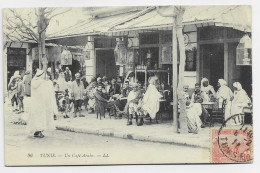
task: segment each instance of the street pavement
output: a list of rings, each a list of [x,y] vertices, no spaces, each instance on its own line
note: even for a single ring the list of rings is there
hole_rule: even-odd
[[[83,133],[71,132],[60,130],[56,130],[52,132],[44,132],[45,138],[40,139],[29,136],[26,132],[26,126],[19,123],[18,119],[24,116],[21,114],[15,114],[10,109],[10,104],[7,108],[5,115],[5,149],[6,165],[35,165],[51,165],[56,164],[61,165],[68,164],[73,165],[84,164],[132,164],[137,163],[141,164],[152,163],[156,164],[159,163],[198,163],[207,161],[209,157],[209,149],[197,147],[193,147],[174,144],[165,144],[157,142],[149,142],[124,139],[103,135],[101,136]],[[65,126],[72,122],[74,126],[78,123],[78,127],[86,126],[90,126],[91,123],[100,126],[100,131],[104,128],[111,129],[113,125],[115,129],[121,124],[118,131],[122,128],[126,126],[126,119],[111,119],[107,118],[100,120],[95,119],[93,113],[86,116],[88,117],[65,119],[59,118],[56,122]],[[162,124],[157,125],[145,125],[140,128],[134,125],[129,129],[134,129],[138,128],[141,131],[146,131],[145,128],[153,129],[154,127],[165,126]],[[105,124],[110,124],[109,127],[101,127]],[[168,130],[172,129],[169,124]],[[110,122],[117,122],[114,124]]]
[[[143,126],[137,126],[134,120],[133,125],[129,126],[126,125],[127,121],[125,118],[120,119],[116,119],[113,117],[109,118],[108,114],[106,112],[106,118],[102,118],[101,120],[96,118],[96,114],[90,114],[83,109],[82,113],[86,117],[79,117],[73,118],[74,114],[72,113],[68,114],[70,118],[65,119],[62,115],[58,115],[56,122],[55,120],[56,128],[60,130],[91,134],[121,138],[125,139],[129,139],[142,141],[146,141],[166,143],[172,143],[191,146],[201,147],[206,148],[210,148],[210,128],[205,128],[201,130],[198,134],[178,134],[176,128],[172,124],[172,120],[168,120],[166,116],[164,116],[162,122],[161,120],[158,124],[154,121],[150,122],[148,119]],[[30,98],[25,98],[24,101],[25,109],[25,113],[16,115],[11,112],[10,113],[14,115],[9,117],[10,121],[21,124],[26,123],[26,120],[29,114]],[[10,110],[10,104],[6,103],[6,111]]]

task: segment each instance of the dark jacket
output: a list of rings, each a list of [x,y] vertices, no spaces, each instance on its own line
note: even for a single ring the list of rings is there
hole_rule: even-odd
[[[111,96],[116,94],[120,94],[121,92],[121,88],[119,84],[111,84],[111,87],[109,91],[109,95],[111,95]]]

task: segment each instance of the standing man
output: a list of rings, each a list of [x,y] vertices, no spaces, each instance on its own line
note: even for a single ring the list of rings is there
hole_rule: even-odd
[[[70,81],[71,79],[72,81],[72,75],[70,70],[69,67],[66,67],[64,74],[66,82]]]
[[[100,115],[100,120],[102,116],[105,118],[105,110],[108,100],[107,101],[105,93],[103,93],[103,85],[104,84],[100,83],[98,84],[97,85],[97,89],[95,93],[94,92],[94,96],[96,100],[96,106],[97,116],[99,112]]]
[[[26,96],[30,96],[31,94],[31,86],[32,74],[31,76],[30,71],[26,71],[25,74],[24,79],[23,77],[23,81],[25,89],[25,94]]]
[[[31,134],[32,132],[34,135],[34,137],[42,138],[45,136],[41,133],[46,130],[53,130],[55,129],[54,120],[53,116],[58,114],[58,113],[54,90],[54,88],[51,82],[45,80],[44,78],[45,76],[43,71],[39,69],[38,68],[34,78],[32,79],[31,84],[31,107],[30,105],[31,110],[28,119],[27,127],[27,131]]]
[[[83,100],[84,94],[84,87],[83,83],[80,78],[80,74],[78,73],[76,73],[75,76],[76,79],[73,82],[71,87],[72,97],[74,101],[74,114],[75,112],[74,118],[77,117],[77,113],[80,115],[78,116],[82,116],[81,113],[81,108]]]

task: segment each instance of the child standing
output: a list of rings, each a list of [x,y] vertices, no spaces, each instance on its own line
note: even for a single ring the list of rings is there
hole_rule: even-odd
[[[21,76],[19,76],[15,79],[17,79],[17,99],[19,107],[19,112],[18,110],[17,114],[24,112],[24,106],[23,102],[24,96],[24,85],[22,79],[21,81]]]

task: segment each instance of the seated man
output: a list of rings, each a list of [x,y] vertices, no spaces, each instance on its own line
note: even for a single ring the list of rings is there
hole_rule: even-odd
[[[160,106],[160,98],[162,98],[163,97],[156,87],[158,82],[158,77],[156,76],[152,76],[149,81],[149,85],[146,92],[143,97],[142,102],[139,107],[141,108],[142,115],[140,118],[140,122],[138,123],[138,127],[139,126],[143,125],[144,121],[143,120],[144,117],[142,116],[145,116],[149,114],[150,118],[152,119],[156,118],[156,115],[159,110]]]
[[[204,94],[205,93],[201,92],[200,88],[200,84],[196,83],[195,86],[195,90],[193,94],[192,93],[191,103],[198,103],[200,104],[202,109],[202,113],[200,117],[202,122],[202,123],[201,127],[203,128],[209,125],[209,118],[210,116],[208,112],[201,104],[203,102],[204,98]]]
[[[198,98],[199,98],[199,97],[203,99],[202,93],[200,89],[200,85],[201,84],[197,83],[195,85],[194,93],[192,94],[191,101],[193,103],[195,103],[195,97]]]
[[[121,93],[123,97],[127,97],[131,90],[129,86],[129,82],[127,81],[126,81],[122,89]]]
[[[111,86],[109,91],[109,95],[112,96],[116,94],[120,94],[121,91],[119,83],[118,85],[115,79],[112,79],[111,82]]]
[[[142,84],[139,80],[137,83],[138,85],[139,91],[140,89],[141,94],[144,94],[145,93],[145,89],[144,89]]]
[[[189,107],[189,109],[187,109],[187,122],[189,133],[192,133],[197,134],[198,132],[201,128],[202,123],[200,119],[200,117],[202,113],[202,105],[201,107],[200,103],[190,103],[190,101],[187,101],[185,105]]]
[[[209,84],[209,80],[207,78],[203,78],[201,81],[201,85],[200,89],[204,97],[204,99],[203,97],[204,102],[214,102],[215,100],[215,98],[216,94],[214,89],[212,85]]]
[[[140,90],[138,90],[138,85],[133,83],[132,85],[132,89],[134,90],[130,91],[130,92],[127,98],[126,110],[127,108],[128,110],[128,116],[127,125],[132,125],[132,120],[133,116],[137,111],[139,99],[142,97]]]
[[[89,100],[88,99],[89,113],[94,113],[95,105],[96,107],[96,102],[94,96],[95,90],[96,92],[96,87],[97,83],[95,81],[91,83],[90,84],[87,88],[86,91],[87,96]]]
[[[183,87],[183,91],[184,97],[186,100],[187,101],[191,100],[190,99],[189,93],[188,92],[189,86],[188,85],[184,85]]]

